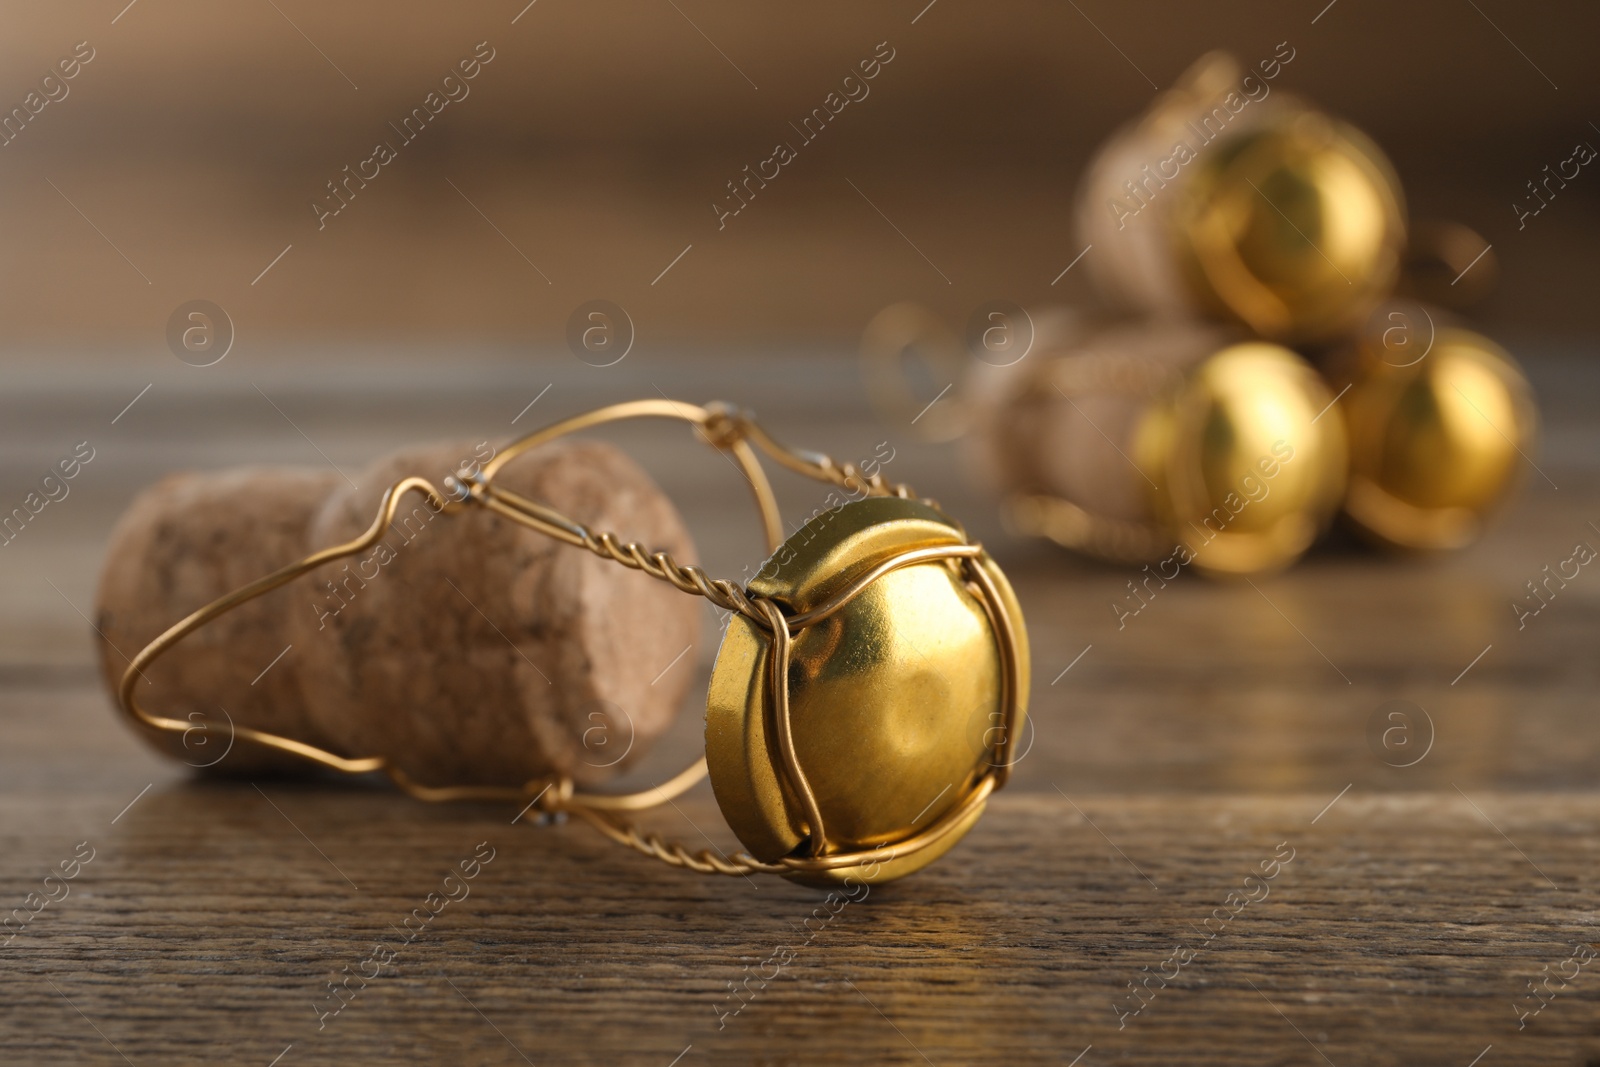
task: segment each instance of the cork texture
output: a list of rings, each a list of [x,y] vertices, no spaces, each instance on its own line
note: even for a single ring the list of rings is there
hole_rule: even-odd
[[[105,683],[115,694],[131,657],[176,622],[215,599],[306,555],[309,522],[342,479],[333,471],[254,467],[215,472],[172,474],[140,494],[113,529],[97,594],[96,619],[99,660]],[[316,729],[293,671],[293,648],[274,664],[292,640],[284,607],[286,600],[310,596],[310,584],[304,577],[283,590],[243,605],[183,639],[149,670],[137,690],[141,706],[152,713],[196,724],[187,734],[140,728],[140,734],[161,750],[192,765],[242,774],[294,768],[300,762],[258,746],[230,744],[237,726],[253,727],[321,745],[329,740]]]
[[[418,495],[411,495],[375,549],[319,569],[314,595],[290,609],[290,636],[305,653],[297,668],[317,728],[348,752],[389,757],[411,776],[429,784],[464,782],[515,784],[555,772],[567,772],[580,784],[603,780],[634,761],[671,722],[693,674],[682,666],[650,684],[684,649],[691,665],[699,623],[698,601],[669,585],[480,509],[434,514]],[[496,484],[587,524],[691,561],[694,547],[673,507],[636,464],[615,448],[597,443],[566,443],[523,455],[497,475]],[[418,471],[439,482],[471,451],[467,445],[439,445],[402,451],[375,464],[356,479],[361,488],[337,487],[310,526],[313,543],[330,544],[354,538],[371,524],[383,488]]]
[[[436,511],[413,492],[378,543],[240,607],[191,635],[152,667],[140,703],[155,713],[183,719],[198,711],[213,728],[187,736],[144,730],[157,747],[195,766],[207,766],[230,740],[219,707],[237,724],[280,733],[349,756],[384,756],[420,782],[516,784],[555,773],[569,774],[581,785],[602,781],[635,762],[670,723],[691,684],[700,619],[698,601],[660,581],[482,510]],[[102,671],[114,692],[130,655],[195,608],[318,549],[355,539],[371,525],[383,490],[407,475],[421,475],[442,488],[444,477],[493,454],[486,445],[451,443],[411,448],[382,459],[347,483],[338,473],[264,468],[171,476],[139,496],[114,532],[97,604]],[[580,521],[692,562],[694,547],[674,507],[636,464],[610,445],[567,442],[538,449],[508,465],[495,483]],[[235,774],[307,766],[240,740],[215,768]]]

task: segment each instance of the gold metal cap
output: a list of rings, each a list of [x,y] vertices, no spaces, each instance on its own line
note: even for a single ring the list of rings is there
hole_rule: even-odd
[[[846,504],[815,517],[776,552],[748,590],[781,606],[792,628],[887,563],[910,552],[961,551],[962,557],[930,558],[881,573],[850,600],[782,642],[740,615],[732,618],[712,672],[706,716],[706,757],[714,793],[730,827],[755,858],[772,863],[797,852],[820,856],[878,851],[882,859],[785,876],[813,884],[887,881],[921,868],[950,848],[980,816],[990,789],[1001,784],[1013,758],[994,728],[1010,719],[1004,737],[1019,736],[1027,700],[1028,650],[1020,609],[1000,569],[948,519],[924,502],[876,496]],[[787,657],[781,691],[774,690],[772,656]],[[908,848],[908,840],[937,837]]]
[[[1212,312],[1237,320],[1266,338],[1298,341],[1323,339],[1354,327],[1395,285],[1405,233],[1403,198],[1395,172],[1375,144],[1353,127],[1313,110],[1286,107],[1277,118],[1204,147],[1173,215],[1172,241],[1192,286]]]
[[[1136,430],[1134,458],[1151,483],[1155,509],[1178,540],[1192,550],[1195,565],[1211,573],[1246,574],[1283,567],[1299,557],[1325,528],[1337,510],[1344,488],[1346,460],[1345,428],[1336,417],[1321,417],[1333,398],[1311,366],[1287,348],[1264,342],[1246,342],[1226,347],[1203,361],[1186,376],[1181,386],[1153,405]]]
[[[1486,518],[1517,480],[1523,456],[1532,449],[1537,430],[1537,414],[1529,386],[1511,355],[1487,338],[1464,329],[1449,328],[1433,331],[1431,345],[1399,366],[1379,339],[1369,337],[1362,342],[1354,361],[1355,382],[1340,404],[1351,444],[1350,477],[1344,512],[1360,531],[1382,543],[1404,549],[1435,550],[1461,547],[1478,538]]]

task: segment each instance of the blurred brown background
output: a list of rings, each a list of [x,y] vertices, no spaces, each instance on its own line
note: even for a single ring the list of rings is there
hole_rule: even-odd
[[[648,345],[852,345],[868,316],[891,300],[917,298],[960,320],[981,299],[1084,299],[1080,271],[1049,285],[1082,246],[1070,229],[1071,194],[1089,151],[1208,48],[1228,48],[1249,63],[1286,40],[1297,54],[1274,87],[1308,96],[1372,133],[1400,169],[1414,215],[1458,219],[1481,231],[1501,258],[1503,283],[1480,317],[1503,335],[1565,338],[1600,326],[1593,299],[1600,177],[1584,172],[1520,233],[1511,206],[1545,164],[1565,159],[1579,138],[1599,144],[1594,5],[1570,0],[1531,8],[1495,0],[1173,3],[937,3],[752,5],[713,0],[435,4],[98,0],[92,3],[8,4],[0,16],[0,103],[16,107],[56,60],[86,39],[96,56],[0,155],[4,200],[0,311],[12,353],[88,348],[165,359],[164,323],[178,303],[204,297],[226,307],[238,327],[238,354],[265,355],[308,340],[503,342],[560,352],[565,320],[578,303],[603,296],[626,306]],[[380,139],[483,40],[496,57],[393,163],[320,233],[309,202]],[[711,205],[799,121],[885,40],[896,58],[824,132],[721,232]]]

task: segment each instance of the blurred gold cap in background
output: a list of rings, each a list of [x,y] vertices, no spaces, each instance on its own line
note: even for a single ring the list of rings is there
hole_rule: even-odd
[[[1460,548],[1477,538],[1485,517],[1515,484],[1519,463],[1532,445],[1537,429],[1537,415],[1529,385],[1512,357],[1503,348],[1481,335],[1463,328],[1437,329],[1430,348],[1409,362],[1395,363],[1379,337],[1369,333],[1347,361],[1355,380],[1340,405],[1352,444],[1350,482],[1344,511],[1362,533],[1392,547],[1429,550]]]
[[[1218,146],[1215,155],[1200,160],[1200,168],[1180,197],[1173,234],[1193,287],[1214,313],[1234,318],[1263,336],[1293,340],[1323,338],[1352,327],[1391,290],[1397,278],[1405,230],[1400,188],[1386,159],[1374,144],[1354,127],[1307,109]]]
[[[1284,567],[1304,553],[1336,513],[1344,488],[1346,457],[1345,429],[1335,417],[1321,417],[1333,399],[1314,370],[1290,350],[1264,341],[1228,345],[1196,366],[1179,387],[1150,408],[1136,431],[1134,456],[1153,481],[1152,504],[1179,540],[1194,548],[1196,566],[1214,573],[1248,574]]]
[[[1288,342],[1325,340],[1358,327],[1369,311],[1391,291],[1398,277],[1406,232],[1404,200],[1399,182],[1387,158],[1364,133],[1271,86],[1283,63],[1262,60],[1262,73],[1245,73],[1233,57],[1214,51],[1196,61],[1173,89],[1159,95],[1142,116],[1115,134],[1098,152],[1079,191],[1078,222],[1083,238],[1102,251],[1091,268],[1104,295],[1118,306],[1164,317],[1201,316],[1236,322],[1263,337]]]

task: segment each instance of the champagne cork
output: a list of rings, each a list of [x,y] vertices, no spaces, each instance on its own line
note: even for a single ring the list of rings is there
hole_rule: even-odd
[[[144,706],[160,712],[214,701],[220,689],[231,693],[233,721],[286,734],[348,756],[383,756],[422,784],[517,784],[559,772],[584,785],[601,781],[634,762],[669,724],[690,685],[700,616],[695,597],[477,508],[447,515],[410,493],[384,536],[370,550],[330,563],[190,636],[150,670],[165,688],[140,695]],[[370,527],[382,491],[403,477],[419,473],[441,488],[446,475],[488,460],[489,447],[455,444],[406,449],[379,461],[349,484],[337,475],[307,485],[292,524],[280,502],[284,532],[274,544],[257,538],[269,501],[247,496],[263,472],[184,476],[187,498],[151,491],[122,524],[183,528],[186,538],[115,540],[102,587],[102,617],[136,612],[161,624],[118,632],[132,647],[216,596],[316,550],[353,539]],[[594,527],[692,561],[693,545],[673,506],[637,465],[609,445],[567,442],[532,451],[499,473],[496,483]],[[128,577],[177,566],[167,555],[181,545],[206,577],[182,588]],[[283,763],[242,742],[222,765],[236,770]],[[253,688],[274,679],[274,696],[237,697],[253,672],[287,647],[287,653]],[[227,680],[197,669],[191,641],[232,665]],[[244,611],[259,621],[260,637],[247,649],[229,642]],[[225,565],[212,554],[225,546],[237,557]]]
[[[1017,532],[1049,538],[1070,549],[1115,562],[1189,564],[1212,574],[1249,574],[1285,566],[1305,552],[1334,516],[1344,487],[1346,455],[1342,423],[1318,418],[1334,400],[1313,368],[1294,352],[1274,343],[1241,339],[1237,330],[1188,320],[1114,321],[1064,308],[990,312],[983,321],[1003,325],[1008,338],[1021,336],[997,362],[968,336],[972,359],[964,360],[956,335],[925,309],[903,304],[884,309],[869,325],[863,339],[863,367],[872,397],[892,417],[914,409],[902,365],[913,349],[943,379],[961,382],[938,427],[940,439],[959,435],[973,480],[1004,496],[1007,521]]]
[[[1017,528],[1108,559],[1195,567],[1212,574],[1251,574],[1285,567],[1306,551],[1335,515],[1345,482],[1346,450],[1342,424],[1317,418],[1334,399],[1310,365],[1285,347],[1261,341],[1240,341],[1212,328],[1178,322],[1112,325],[1040,353],[1029,381],[989,417],[976,443],[997,457],[1011,495],[1010,518]]]
[[[1078,190],[1076,215],[1080,236],[1093,250],[1085,261],[1103,295],[1117,307],[1163,318],[1198,316],[1236,323],[1269,340],[1323,341],[1355,328],[1396,283],[1406,231],[1404,200],[1397,177],[1381,150],[1360,131],[1293,98],[1272,83],[1295,53],[1286,43],[1248,69],[1221,52],[1205,55],[1135,121],[1121,128],[1099,149]]]

